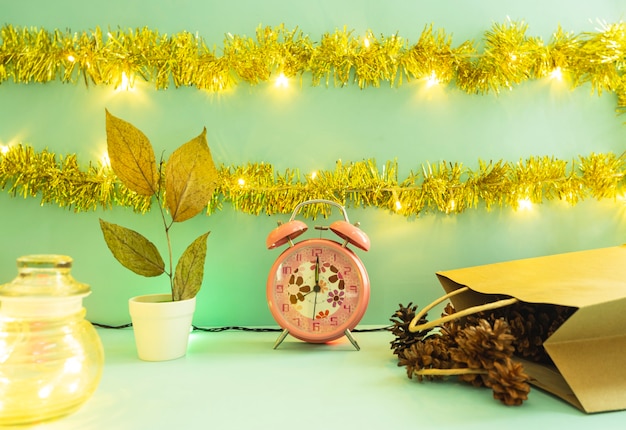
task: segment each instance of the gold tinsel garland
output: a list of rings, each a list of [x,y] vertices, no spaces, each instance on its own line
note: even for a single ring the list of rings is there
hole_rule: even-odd
[[[426,164],[403,180],[398,181],[398,163],[388,161],[380,170],[374,160],[347,163],[337,162],[334,171],[321,171],[314,175],[302,175],[298,170],[288,170],[283,173],[278,172],[268,163],[251,163],[245,166],[222,166],[219,170],[219,183],[214,197],[207,209],[209,214],[220,208],[224,202],[229,202],[235,210],[255,215],[262,214],[290,213],[297,204],[308,199],[329,199],[352,207],[376,207],[410,217],[426,212],[461,213],[470,208],[517,207],[522,200],[538,203],[548,200],[561,200],[573,204],[588,197],[599,199],[614,198],[625,193],[626,154],[621,155],[592,153],[570,163],[553,157],[533,157],[515,162],[479,162],[476,170],[465,168],[459,163]],[[110,208],[114,205],[132,207],[135,211],[143,213],[149,210],[151,201],[124,188],[107,166],[90,164],[84,171],[79,165],[76,155],[58,156],[46,150],[38,153],[28,146],[15,145],[0,155],[0,187],[14,196],[41,197],[41,204],[54,204],[72,209],[76,212]],[[323,205],[309,205],[303,215],[313,217],[326,214],[328,208]]]
[[[377,36],[370,30],[362,37],[345,28],[323,34],[317,43],[297,29],[290,30],[281,25],[273,27],[258,27],[255,38],[229,34],[225,36],[221,53],[209,48],[201,37],[185,31],[169,35],[147,28],[103,31],[99,28],[78,32],[19,27],[4,25],[0,31],[0,83],[9,80],[19,83],[60,81],[74,83],[81,80],[98,85],[120,85],[124,74],[131,82],[138,78],[153,82],[157,90],[188,85],[213,92],[233,87],[240,81],[255,84],[269,80],[275,74],[283,73],[287,77],[310,74],[313,86],[321,84],[342,86],[355,81],[360,88],[377,87],[384,82],[399,86],[406,80],[430,77],[445,85],[452,84],[469,93],[483,94],[508,89],[526,80],[546,77],[556,70],[567,76],[574,87],[587,83],[599,94],[604,91],[616,94],[618,109],[626,108],[626,23],[601,23],[599,31],[574,34],[557,28],[547,44],[539,37],[527,36],[527,23],[508,21],[503,24],[495,24],[483,36],[481,53],[473,41],[465,41],[456,47],[452,47],[452,37],[443,30],[434,30],[431,24],[425,27],[416,43],[412,43],[397,34]]]
[[[118,86],[124,77],[154,82],[156,90],[187,85],[214,92],[233,87],[240,81],[255,84],[269,80],[275,74],[294,76],[310,73],[313,84],[344,86],[353,81],[361,88],[403,84],[405,80],[431,78],[444,85],[454,84],[467,93],[497,93],[529,79],[540,79],[558,70],[574,87],[589,83],[594,93],[611,92],[617,95],[618,110],[626,107],[626,24],[601,24],[601,30],[574,35],[557,28],[547,45],[540,38],[526,36],[527,24],[509,21],[484,32],[482,53],[468,40],[453,48],[451,35],[427,25],[415,44],[396,35],[376,37],[372,31],[358,37],[345,28],[325,35],[316,43],[298,30],[288,30],[283,26],[257,28],[256,38],[227,34],[220,56],[198,36],[184,31],[170,36],[148,29],[74,32],[5,26],[0,29],[0,83],[10,80],[19,83],[56,81]],[[456,163],[426,164],[402,181],[397,180],[397,162],[387,162],[381,172],[373,160],[343,164],[338,162],[334,171],[320,172],[314,177],[302,175],[296,170],[276,173],[271,165],[254,163],[243,166],[221,166],[220,185],[207,211],[213,211],[229,200],[234,208],[252,214],[289,213],[296,204],[309,198],[324,198],[355,206],[374,206],[412,217],[428,210],[455,214],[474,207],[510,206],[516,208],[521,200],[561,199],[573,204],[586,197],[613,198],[623,193],[624,157],[608,153],[582,156],[570,163],[549,157],[533,157],[517,162],[480,162],[474,171]],[[37,153],[30,147],[19,145],[0,155],[0,186],[13,195],[41,196],[42,204],[53,203],[79,211],[122,205],[146,213],[151,202],[123,188],[108,168],[91,164],[83,172],[74,155],[58,156],[48,151]],[[308,206],[309,215],[314,216],[325,209]]]

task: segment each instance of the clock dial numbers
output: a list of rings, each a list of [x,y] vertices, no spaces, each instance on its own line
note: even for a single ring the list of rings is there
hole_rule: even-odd
[[[312,334],[323,334],[337,331],[347,323],[359,305],[363,280],[357,267],[345,248],[341,249],[336,243],[328,241],[333,245],[316,244],[292,247],[287,250],[274,275],[273,301],[288,325]]]

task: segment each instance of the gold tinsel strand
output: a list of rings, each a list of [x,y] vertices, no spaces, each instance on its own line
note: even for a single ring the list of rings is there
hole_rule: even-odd
[[[558,27],[547,44],[540,38],[526,35],[528,26],[525,22],[506,21],[484,32],[481,53],[473,41],[464,41],[454,48],[450,34],[429,24],[423,29],[417,42],[413,43],[397,34],[376,36],[370,29],[361,37],[345,27],[322,35],[317,43],[299,30],[289,30],[283,25],[257,28],[255,37],[225,34],[221,53],[209,48],[200,35],[183,32],[167,35],[148,28],[103,31],[98,27],[89,31],[76,32],[18,27],[7,24],[0,29],[0,82],[11,80],[17,83],[60,81],[74,83],[81,80],[98,85],[120,85],[124,73],[129,80],[141,79],[154,83],[156,89],[185,86],[211,91],[218,91],[233,87],[240,81],[255,84],[269,80],[274,73],[283,73],[289,77],[310,73],[312,85],[344,86],[354,81],[360,88],[378,87],[384,82],[400,86],[404,80],[430,77],[445,85],[454,85],[469,93],[497,93],[531,79],[540,79],[559,69],[574,87],[589,83],[594,93],[611,92],[616,94],[618,110],[626,107],[626,23],[601,23],[598,31],[573,35]]]
[[[288,30],[283,26],[257,28],[255,38],[226,34],[221,57],[208,47],[199,35],[182,32],[170,36],[148,29],[76,32],[5,26],[0,29],[0,82],[11,79],[17,83],[57,81],[119,86],[124,75],[132,81],[138,78],[154,82],[157,90],[188,85],[215,92],[232,87],[239,81],[257,85],[279,71],[290,77],[310,72],[313,84],[344,86],[355,81],[360,88],[377,87],[384,81],[400,86],[404,79],[432,78],[443,84],[453,84],[470,93],[498,92],[528,80],[542,78],[558,68],[575,87],[589,82],[594,92],[615,92],[619,110],[626,108],[626,24],[602,24],[599,31],[574,35],[557,28],[547,45],[539,38],[526,36],[527,24],[508,21],[485,32],[483,53],[479,53],[471,40],[453,48],[451,35],[427,25],[414,45],[397,34],[377,37],[370,30],[361,38],[346,28],[325,34],[317,44],[297,30]],[[375,206],[412,217],[429,210],[459,214],[468,208],[502,206],[516,207],[522,198],[538,203],[546,199],[561,199],[573,204],[586,197],[614,198],[623,192],[624,156],[593,154],[570,163],[547,157],[533,157],[517,162],[479,162],[475,172],[457,163],[426,164],[398,183],[396,162],[387,162],[380,173],[373,159],[345,165],[338,161],[336,170],[303,177],[298,170],[275,173],[271,165],[261,163],[220,169],[221,184],[208,210],[219,209],[225,200],[245,213],[285,213],[306,198],[325,198],[362,207]],[[107,168],[90,166],[82,172],[74,155],[58,158],[51,152],[35,153],[32,148],[17,146],[0,157],[0,185],[13,195],[40,196],[42,204],[53,203],[79,211],[114,205],[129,206],[142,213],[150,209],[150,201],[137,196],[120,185]],[[325,215],[324,208],[308,206],[306,216]]]
[[[207,209],[210,214],[229,202],[235,210],[254,215],[288,213],[300,202],[311,199],[328,199],[351,207],[376,207],[408,217],[416,217],[425,212],[459,214],[469,209],[483,207],[488,210],[496,206],[517,208],[520,200],[529,200],[535,203],[558,199],[574,204],[587,197],[599,199],[614,199],[626,192],[626,154],[591,154],[571,163],[551,157],[533,157],[515,162],[500,161],[487,163],[479,159],[477,171],[467,168],[460,163],[426,163],[402,181],[397,179],[398,163],[390,160],[379,169],[374,159],[345,163],[338,161],[334,170],[303,175],[296,168],[277,173],[268,163],[250,163],[245,166],[220,166],[219,183],[214,196]],[[42,204],[55,204],[78,212],[123,205],[143,214],[150,209],[151,200],[128,190],[119,182],[109,168],[91,163],[82,169],[75,154],[60,156],[46,150],[37,153],[31,146],[15,145],[0,155],[0,187],[12,196],[39,197]],[[308,205],[303,213],[307,217],[328,216],[328,205]]]

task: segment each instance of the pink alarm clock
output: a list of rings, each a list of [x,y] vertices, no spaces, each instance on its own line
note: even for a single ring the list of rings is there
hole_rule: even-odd
[[[271,267],[267,281],[267,297],[270,313],[283,330],[274,346],[275,350],[289,334],[303,341],[313,343],[325,343],[346,336],[356,349],[360,349],[351,332],[363,317],[368,305],[370,293],[369,279],[362,261],[347,245],[352,245],[364,251],[369,250],[370,241],[367,235],[355,225],[350,224],[344,207],[330,200],[314,199],[297,204],[288,222],[281,224],[269,234],[266,241],[267,249],[273,249],[288,243],[287,248],[280,255]],[[320,230],[330,230],[342,239],[341,243],[334,240],[323,238],[306,239],[294,244],[293,240],[309,229],[304,222],[294,219],[302,207],[311,204],[327,204],[340,208],[344,219],[332,222],[328,227],[315,227]]]

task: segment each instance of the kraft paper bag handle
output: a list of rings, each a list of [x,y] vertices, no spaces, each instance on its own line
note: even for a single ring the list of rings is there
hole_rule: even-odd
[[[409,325],[409,331],[413,333],[421,331],[426,331],[446,322],[483,311],[491,310],[507,306],[518,302],[517,298],[504,299],[493,302],[467,308],[441,318],[418,325],[418,323],[426,314],[432,308],[445,300],[456,295],[470,290],[469,287],[462,287],[447,294],[437,299],[423,309],[414,317]]]

